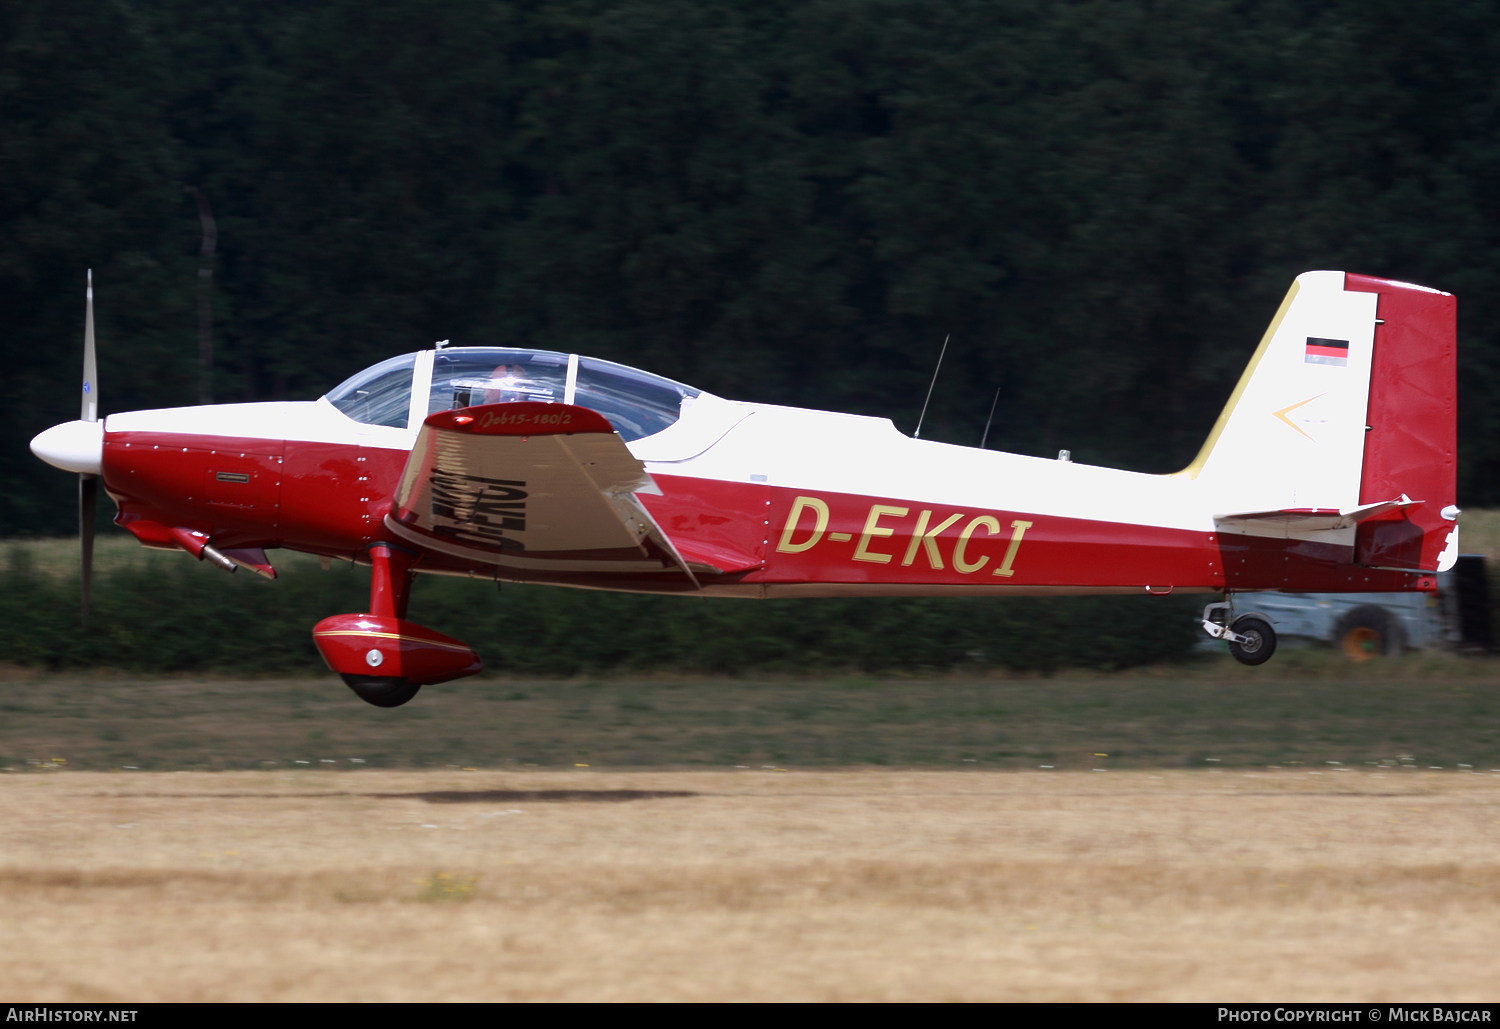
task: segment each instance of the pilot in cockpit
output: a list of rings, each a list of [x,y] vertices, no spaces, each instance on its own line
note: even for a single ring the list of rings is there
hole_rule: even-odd
[[[520,383],[526,380],[526,368],[520,364],[510,365],[502,364],[495,367],[489,377],[489,382],[483,392],[483,404],[489,404],[515,402],[527,399],[521,388]]]

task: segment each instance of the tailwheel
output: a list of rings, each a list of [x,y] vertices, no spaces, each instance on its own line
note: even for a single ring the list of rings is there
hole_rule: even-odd
[[[1244,616],[1234,622],[1231,627],[1233,632],[1244,638],[1243,642],[1231,641],[1229,645],[1230,652],[1235,659],[1244,664],[1254,666],[1266,662],[1275,652],[1277,641],[1276,633],[1269,623],[1258,617]]]
[[[384,677],[343,674],[342,678],[355,694],[371,705],[386,708],[400,707],[409,701],[420,691],[420,685],[408,682],[405,678]]]

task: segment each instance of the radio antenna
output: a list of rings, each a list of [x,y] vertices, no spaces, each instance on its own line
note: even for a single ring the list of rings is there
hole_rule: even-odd
[[[951,334],[945,336],[945,337],[929,388],[913,438],[920,438],[920,431],[936,382]]]
[[[997,388],[987,420],[981,440],[980,449],[984,449],[986,445],[988,433],[990,429],[993,417],[998,401],[1000,389]]]

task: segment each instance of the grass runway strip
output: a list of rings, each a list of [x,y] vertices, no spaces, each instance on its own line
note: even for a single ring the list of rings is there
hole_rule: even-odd
[[[321,771],[135,773],[65,772],[0,776],[1,994],[17,1001],[340,1000],[1191,1000],[1480,1001],[1494,998],[1493,932],[1500,909],[1500,776],[1467,771],[1119,771],[1115,773],[958,771]]]
[[[393,711],[364,705],[335,678],[239,679],[217,676],[140,677],[121,673],[44,673],[27,669],[0,670],[0,768],[208,770],[286,767],[734,767],[807,767],[1140,768],[1395,765],[1500,768],[1500,661],[1421,653],[1357,666],[1326,650],[1285,650],[1271,667],[1243,668],[1227,658],[1113,674],[783,678],[633,677],[558,679],[481,678],[425,688],[412,703]]]

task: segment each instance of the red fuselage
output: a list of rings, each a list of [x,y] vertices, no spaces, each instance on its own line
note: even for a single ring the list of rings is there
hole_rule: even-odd
[[[1011,512],[923,505],[898,499],[817,491],[830,514],[815,547],[804,545],[814,537],[815,511],[793,509],[809,491],[755,483],[655,474],[661,493],[640,498],[687,559],[722,571],[701,577],[710,591],[756,595],[803,595],[1222,591],[1286,588],[1322,591],[1432,589],[1431,576],[1351,566],[1347,554],[1323,544]],[[119,507],[116,521],[148,546],[177,549],[181,529],[211,540],[220,551],[283,548],[364,563],[366,547],[390,536],[382,530],[408,455],[404,450],[347,444],[130,430],[105,432],[102,469],[104,485]],[[626,573],[500,570],[499,579],[654,592],[692,591],[685,579]],[[417,571],[487,577],[497,575],[494,566],[431,550],[421,556]]]

